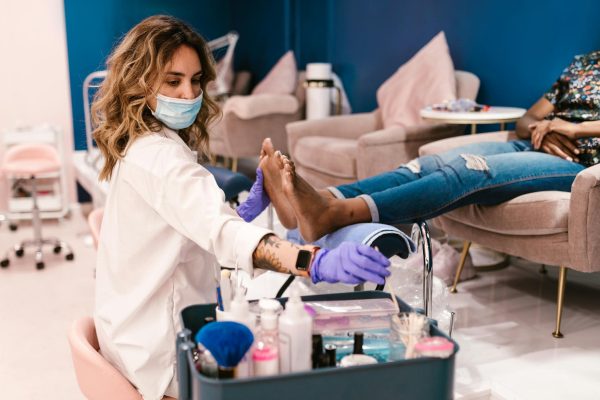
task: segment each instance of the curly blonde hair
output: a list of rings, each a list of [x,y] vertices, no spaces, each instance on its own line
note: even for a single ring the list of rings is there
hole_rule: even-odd
[[[179,135],[189,147],[207,155],[209,138],[208,127],[221,114],[218,105],[207,93],[207,84],[215,79],[215,62],[205,40],[185,23],[173,17],[160,15],[150,17],[142,21],[128,32],[107,60],[107,77],[97,93],[92,106],[92,114],[95,125],[94,138],[105,160],[104,165],[99,175],[100,180],[109,180],[116,163],[124,157],[128,145],[144,134],[161,130],[163,125],[152,115],[147,99],[150,95],[156,95],[155,82],[163,78],[163,72],[177,49],[184,44],[197,51],[202,66],[201,87],[204,93],[202,107],[194,123],[188,128],[179,130]]]

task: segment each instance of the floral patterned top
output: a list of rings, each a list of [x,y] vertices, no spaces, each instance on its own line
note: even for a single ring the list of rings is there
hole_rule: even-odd
[[[572,62],[563,72],[559,78],[552,86],[549,91],[545,93],[544,97],[550,101],[555,107],[554,112],[546,118],[551,119],[557,117],[572,122],[579,122],[595,120],[600,120],[600,51],[595,51],[584,55],[577,55]]]
[[[559,118],[576,123],[587,121],[600,120],[600,51],[595,51],[587,54],[575,56],[574,60],[563,72],[559,78],[544,95],[555,107],[553,112],[546,117],[548,119]],[[580,163],[587,167],[600,163],[600,138],[587,138],[577,139],[576,144],[580,151]]]

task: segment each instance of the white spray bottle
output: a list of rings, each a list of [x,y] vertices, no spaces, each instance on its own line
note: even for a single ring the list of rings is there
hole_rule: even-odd
[[[285,310],[281,315],[279,319],[280,368],[281,373],[306,371],[311,369],[312,365],[311,357],[312,347],[312,328],[313,322],[312,318],[305,309],[297,290],[292,289],[290,296],[285,306]]]

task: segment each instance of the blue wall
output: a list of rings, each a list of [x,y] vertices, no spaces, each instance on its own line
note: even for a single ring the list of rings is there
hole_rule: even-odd
[[[600,2],[595,0],[573,0],[566,2],[559,0],[532,1],[514,0],[493,1],[469,0],[440,1],[436,0],[405,1],[383,0],[367,2],[360,0],[329,0],[333,3],[330,18],[333,48],[329,61],[340,71],[349,92],[350,100],[356,110],[365,111],[376,107],[375,93],[378,86],[441,29],[445,31],[456,69],[470,70],[481,78],[480,103],[528,107],[549,87],[575,54],[600,49]]]
[[[354,111],[370,111],[376,107],[375,93],[378,86],[440,30],[445,31],[456,68],[471,71],[478,75],[482,82],[478,101],[488,104],[528,107],[550,86],[574,55],[600,48],[600,0],[572,0],[567,3],[560,0],[531,1],[517,0],[403,0],[157,0],[105,1],[86,6],[82,0],[65,0],[65,7],[76,147],[85,149],[81,87],[84,78],[90,72],[101,67],[114,42],[132,26],[146,16],[159,13],[172,14],[189,22],[209,40],[233,29],[240,33],[235,62],[238,69],[248,69],[253,73],[255,82],[262,78],[286,50],[293,49],[301,69],[308,62],[331,62],[344,82]]]
[[[380,84],[441,30],[445,31],[456,68],[470,71],[478,75],[482,82],[478,100],[487,104],[528,107],[551,85],[575,54],[588,52],[600,48],[600,0],[572,0],[567,3],[561,0],[530,1],[516,0],[493,1],[471,0],[422,0],[418,1],[378,0],[312,0],[260,1],[261,7],[254,9],[241,0],[232,0],[232,10],[235,22],[243,20],[249,25],[262,27],[261,32],[245,31],[245,44],[256,49],[271,41],[280,41],[285,35],[293,38],[285,48],[272,46],[260,56],[271,63],[261,63],[254,71],[259,79],[286,49],[294,49],[301,68],[310,61],[331,62],[343,81],[355,111],[369,111],[377,107],[375,93]],[[291,21],[289,25],[282,28],[278,19]],[[265,27],[269,27],[269,35],[264,34]]]

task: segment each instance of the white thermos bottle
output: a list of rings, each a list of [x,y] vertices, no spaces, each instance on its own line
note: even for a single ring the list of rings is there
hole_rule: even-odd
[[[312,318],[304,308],[304,304],[298,295],[297,291],[293,291],[285,307],[285,311],[279,316],[279,339],[280,369],[281,373],[306,371],[311,369],[312,365],[311,355],[312,349],[312,327],[313,323]]]
[[[309,63],[306,67],[306,80],[305,84],[306,90],[306,120],[317,119],[321,119],[330,116],[331,112],[331,95],[334,88],[334,83],[332,77],[332,66],[328,63]]]

